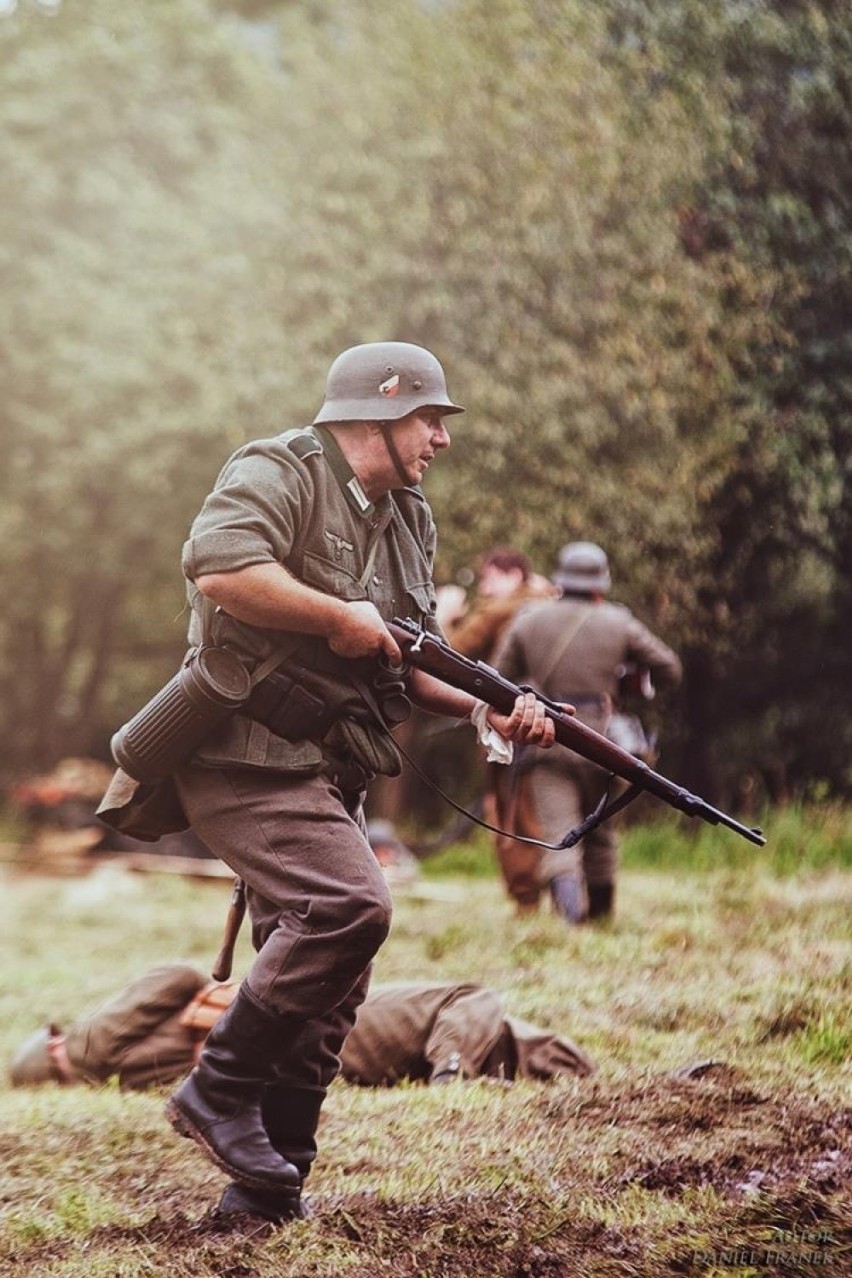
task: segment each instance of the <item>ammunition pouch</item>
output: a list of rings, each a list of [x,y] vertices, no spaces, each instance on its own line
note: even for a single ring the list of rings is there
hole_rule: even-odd
[[[301,682],[297,682],[282,672],[273,672],[254,687],[244,712],[261,723],[278,736],[290,741],[307,739],[322,740],[335,721],[336,714],[326,701],[310,690]]]
[[[405,665],[396,668],[383,658],[380,658],[372,682],[372,691],[375,695],[375,708],[381,716],[382,722],[393,728],[410,718],[412,707],[407,692],[406,677],[408,669]]]
[[[401,771],[401,756],[392,738],[371,722],[345,718],[338,721],[327,739],[330,748],[334,753],[353,760],[366,772],[366,780],[370,780],[377,774],[396,777]]]
[[[348,775],[349,765],[354,764],[349,788],[358,789],[378,773],[395,777],[401,770],[401,757],[389,734],[377,723],[376,715],[381,712],[368,688],[359,681],[341,680],[329,671],[294,669],[295,678],[280,671],[273,672],[255,686],[244,711],[275,734],[291,742],[310,740],[322,743],[323,750],[338,773]],[[392,692],[400,696],[395,684]]]

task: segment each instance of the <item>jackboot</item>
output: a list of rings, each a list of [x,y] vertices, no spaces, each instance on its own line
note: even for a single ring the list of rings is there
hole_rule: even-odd
[[[303,1185],[318,1151],[315,1138],[321,1107],[327,1091],[321,1087],[292,1087],[276,1081],[265,1089],[262,1107],[263,1120],[272,1147],[286,1161],[296,1167]],[[231,1184],[225,1188],[216,1210],[217,1217],[240,1214],[254,1216],[278,1224],[310,1217],[311,1211],[299,1192],[296,1196],[269,1189],[259,1190],[240,1184]]]
[[[296,1220],[309,1218],[312,1214],[309,1206],[298,1193],[295,1197],[282,1195],[281,1191],[255,1188],[232,1181],[224,1190],[214,1213],[217,1218],[237,1216],[249,1216],[280,1225]]]
[[[260,1190],[274,1190],[282,1195],[298,1198],[302,1181],[298,1168],[275,1151],[266,1132],[261,1110],[265,1089],[274,1077],[276,1057],[280,1056],[287,1023],[266,1010],[243,986],[209,1034],[198,1065],[167,1102],[167,1117],[177,1132],[196,1141],[210,1159],[236,1181]]]
[[[572,924],[582,924],[588,916],[589,908],[585,884],[581,878],[574,874],[562,874],[550,880],[550,892],[556,911]]]
[[[588,888],[589,902],[588,916],[589,920],[596,920],[611,917],[614,910],[614,883],[604,883],[590,884]]]

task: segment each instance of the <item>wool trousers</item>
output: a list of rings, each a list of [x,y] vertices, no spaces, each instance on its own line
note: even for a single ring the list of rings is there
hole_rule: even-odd
[[[293,1032],[282,1046],[276,1069],[280,1078],[295,1085],[326,1087],[339,1069],[339,1051],[368,988],[372,959],[390,930],[391,902],[385,877],[365,835],[361,792],[341,791],[332,775],[298,776],[261,769],[190,766],[183,767],[176,779],[181,800],[192,827],[213,853],[243,879],[256,957],[244,979],[252,996],[266,1009],[293,1024]]]

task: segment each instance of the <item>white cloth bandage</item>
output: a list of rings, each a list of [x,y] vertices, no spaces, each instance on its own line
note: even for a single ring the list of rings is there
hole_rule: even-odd
[[[487,721],[487,714],[490,707],[483,701],[477,700],[473,709],[470,713],[469,718],[477,733],[478,740],[486,749],[486,761],[509,765],[513,760],[514,754],[513,743],[502,736]]]

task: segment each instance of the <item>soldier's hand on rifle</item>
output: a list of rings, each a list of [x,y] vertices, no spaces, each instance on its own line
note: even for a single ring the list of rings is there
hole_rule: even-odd
[[[544,748],[549,748],[554,744],[555,732],[553,721],[545,716],[545,707],[531,691],[518,696],[511,714],[507,716],[496,711],[493,707],[488,710],[487,721],[501,736],[516,743],[534,745]]]
[[[374,605],[367,601],[346,602],[335,618],[333,630],[329,633],[327,641],[331,650],[339,656],[350,658],[385,655],[392,665],[399,666],[402,662],[402,653]]]

